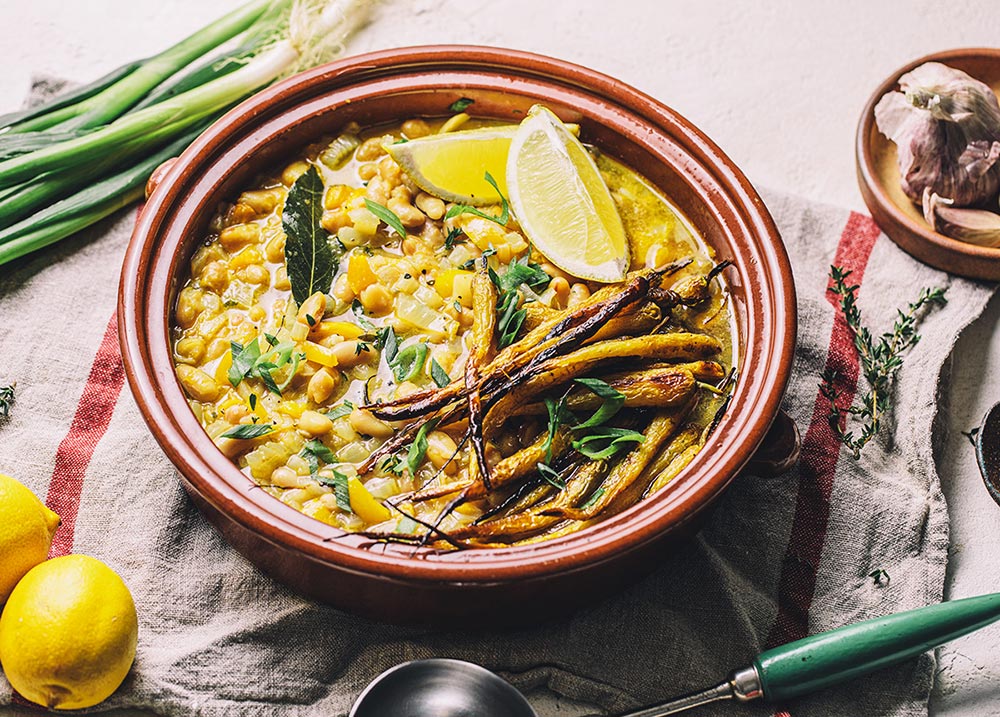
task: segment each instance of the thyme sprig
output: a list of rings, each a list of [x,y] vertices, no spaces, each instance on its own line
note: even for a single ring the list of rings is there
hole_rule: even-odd
[[[820,385],[821,395],[830,401],[828,420],[839,440],[851,451],[854,458],[859,459],[862,450],[878,433],[883,416],[890,410],[893,384],[903,364],[903,354],[920,340],[916,327],[918,316],[923,309],[947,303],[944,289],[923,288],[916,300],[909,304],[906,311],[898,310],[892,330],[883,334],[876,340],[869,329],[864,326],[856,298],[859,285],[848,283],[851,272],[833,264],[830,275],[834,285],[829,289],[837,298],[845,320],[852,333],[863,376],[869,388],[860,401],[842,409],[837,402],[843,393],[835,386],[838,377],[836,371],[829,369],[824,371]],[[862,422],[859,435],[846,428],[847,416],[854,416]]]

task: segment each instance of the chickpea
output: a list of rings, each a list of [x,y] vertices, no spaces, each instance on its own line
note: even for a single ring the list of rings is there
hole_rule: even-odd
[[[223,260],[227,258],[221,247],[215,243],[200,247],[195,253],[191,261],[191,272],[192,276],[200,276],[208,265],[216,261]]]
[[[414,139],[431,134],[431,130],[428,124],[423,119],[412,119],[404,122],[401,128],[403,134],[409,139]]]
[[[358,340],[347,340],[339,343],[331,348],[331,352],[338,362],[338,367],[343,369],[350,368],[359,364],[367,362],[375,354],[371,349],[367,350],[358,350],[359,344]]]
[[[251,307],[248,313],[250,320],[258,323],[262,321],[266,318],[266,311],[258,305],[254,305],[256,306]]]
[[[349,422],[351,426],[357,433],[378,438],[386,438],[391,437],[394,433],[394,429],[386,423],[378,419],[369,411],[355,408],[349,416]]]
[[[333,286],[332,293],[335,298],[346,304],[351,302],[356,297],[352,289],[351,289],[347,274],[343,273],[338,277]]]
[[[361,165],[358,169],[359,178],[363,181],[368,181],[375,177],[378,172],[377,164],[371,163]]]
[[[205,357],[205,359],[211,361],[221,356],[225,353],[230,350],[230,342],[223,338],[218,338],[211,341],[208,345]]]
[[[586,284],[580,283],[574,283],[570,288],[569,297],[567,303],[568,308],[572,308],[581,304],[590,298],[591,293]]]
[[[435,468],[441,469],[447,474],[454,474],[458,467],[453,458],[457,450],[457,445],[449,435],[441,431],[433,431],[426,436],[428,442],[426,455]]]
[[[329,369],[324,367],[315,373],[310,379],[307,388],[307,394],[310,400],[317,404],[321,404],[329,398],[337,387],[340,381],[340,372],[333,373]]]
[[[560,277],[554,277],[548,286],[552,291],[559,305],[564,306],[569,297],[570,291],[570,285],[566,278]]]
[[[283,263],[285,259],[285,250],[286,237],[284,233],[279,233],[267,241],[264,248],[264,255],[269,262],[276,263]]]
[[[237,404],[227,408],[224,415],[226,421],[232,424],[237,424],[250,412],[247,406],[243,404]]]
[[[247,283],[261,285],[270,285],[270,273],[265,267],[258,264],[254,264],[246,267],[243,271],[243,278]]]
[[[330,210],[341,207],[351,196],[353,190],[350,186],[341,184],[330,186],[326,191],[324,197],[324,208]]]
[[[393,308],[393,297],[385,287],[380,284],[372,284],[361,291],[359,299],[367,312],[377,316],[386,313]]]
[[[327,301],[326,296],[323,292],[317,291],[311,295],[304,301],[299,309],[297,316],[297,321],[301,323],[313,326],[319,323],[323,316],[326,310]]]
[[[286,266],[283,264],[276,269],[273,286],[280,291],[287,291],[291,289]]]
[[[374,160],[385,154],[383,143],[395,141],[391,134],[378,137],[372,137],[366,140],[360,145],[356,151],[355,158],[359,161],[366,162]]]
[[[324,415],[315,411],[307,410],[299,417],[297,425],[299,429],[312,436],[318,436],[323,435],[331,431],[333,427],[331,419]]]
[[[424,192],[421,192],[416,195],[415,203],[418,208],[431,219],[436,221],[441,219],[445,213],[445,203],[440,199]]]
[[[554,265],[549,262],[545,262],[540,265],[540,268],[552,277],[560,277],[568,281],[569,277],[567,274]]]
[[[324,212],[320,220],[321,224],[325,230],[332,234],[336,234],[341,228],[351,225],[351,218],[347,210],[342,207],[337,209]]]
[[[239,203],[249,206],[258,216],[263,216],[271,212],[277,205],[280,200],[280,193],[276,188],[247,191],[243,193],[239,198]]]
[[[411,229],[422,226],[426,220],[426,216],[407,199],[399,198],[388,199],[388,208],[396,214],[405,228]]]
[[[395,186],[400,184],[402,172],[401,168],[391,157],[387,155],[378,160],[378,171],[379,175],[386,184],[390,186]]]
[[[383,205],[387,205],[390,189],[380,177],[375,177],[370,180],[365,188],[365,196],[372,201],[376,202]]]
[[[208,402],[216,400],[220,393],[220,388],[213,378],[200,369],[184,364],[176,366],[176,374],[184,390],[192,399],[203,402]]]
[[[298,474],[290,468],[286,466],[280,466],[272,472],[270,481],[272,485],[284,488],[296,488],[300,487],[302,480]]]
[[[419,248],[419,242],[418,238],[411,235],[408,235],[401,243],[401,248],[405,256],[414,256],[417,252]]]
[[[189,336],[180,339],[176,344],[175,349],[176,356],[180,361],[190,364],[197,364],[201,362],[205,355],[206,349],[206,342],[199,336]]]
[[[177,322],[180,327],[184,329],[189,328],[194,324],[204,307],[203,298],[203,292],[199,289],[190,286],[185,288],[179,293],[175,317]]]
[[[261,235],[260,227],[256,224],[239,224],[223,229],[219,235],[219,242],[221,246],[229,252],[232,253],[247,245],[259,243]]]

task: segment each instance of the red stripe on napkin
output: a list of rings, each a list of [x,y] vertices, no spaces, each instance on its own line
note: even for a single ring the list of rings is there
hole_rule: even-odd
[[[802,443],[799,471],[799,488],[789,544],[785,555],[778,591],[778,613],[767,643],[770,648],[808,636],[808,619],[828,523],[830,500],[841,445],[828,420],[829,401],[817,392],[812,418]],[[825,368],[834,370],[838,376],[836,388],[841,392],[837,404],[844,409],[851,404],[856,393],[859,365],[852,334],[837,306],[837,299],[827,290],[826,295],[836,314],[831,333]],[[873,247],[881,231],[871,218],[852,212],[839,240],[834,263],[852,272],[852,283],[860,285]]]
[[[75,524],[81,498],[85,473],[98,443],[107,430],[124,381],[124,372],[119,346],[117,316],[113,315],[107,327],[93,363],[69,431],[60,444],[56,454],[55,465],[46,500],[48,507],[60,515],[62,522],[54,537],[50,552],[50,558],[69,554],[73,547]]]

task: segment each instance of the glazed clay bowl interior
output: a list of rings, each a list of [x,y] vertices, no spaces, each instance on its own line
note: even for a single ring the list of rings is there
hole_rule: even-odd
[[[750,184],[728,158],[697,129],[664,105],[607,76],[561,61],[515,51],[473,47],[442,46],[382,51],[319,67],[259,93],[210,127],[166,174],[141,214],[123,266],[119,313],[123,353],[130,385],[152,433],[179,470],[193,501],[235,548],[266,572],[304,594],[382,620],[401,622],[465,619],[493,622],[498,614],[537,620],[546,610],[503,609],[529,604],[561,610],[612,592],[656,565],[655,552],[668,537],[687,531],[754,454],[777,413],[790,370],[795,340],[795,297],[788,260],[772,220]],[[418,116],[447,116],[449,105],[463,96],[474,100],[473,114],[517,123],[535,102],[542,102],[568,122],[579,122],[583,138],[642,173],[669,196],[722,258],[735,262],[727,273],[737,325],[740,377],[731,406],[703,450],[668,488],[624,512],[572,535],[528,545],[501,549],[442,552],[371,543],[302,514],[261,491],[216,448],[188,406],[174,373],[168,336],[172,310],[190,258],[220,202],[234,198],[261,170],[291,157],[321,135],[334,135],[350,121],[366,126]]]
[[[874,91],[863,111],[856,135],[856,157],[858,182],[865,202],[877,223],[887,235],[902,248],[920,261],[948,272],[972,278],[1000,280],[1000,248],[982,247],[947,237],[932,230],[923,217],[921,208],[902,191],[895,144],[880,133],[875,121],[874,107],[885,94],[899,89],[898,81],[902,75],[927,62],[939,62],[964,72],[988,85],[996,92],[1000,92],[1000,48],[967,48],[939,52],[916,59],[892,74]]]

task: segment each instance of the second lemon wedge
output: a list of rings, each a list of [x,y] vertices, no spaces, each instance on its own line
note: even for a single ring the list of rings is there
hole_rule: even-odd
[[[628,241],[623,224],[609,190],[591,156],[569,129],[547,108],[535,104],[519,126],[510,145],[506,174],[510,200],[515,216],[530,241],[554,264],[573,276],[601,282],[615,282],[623,279],[630,263]]]

